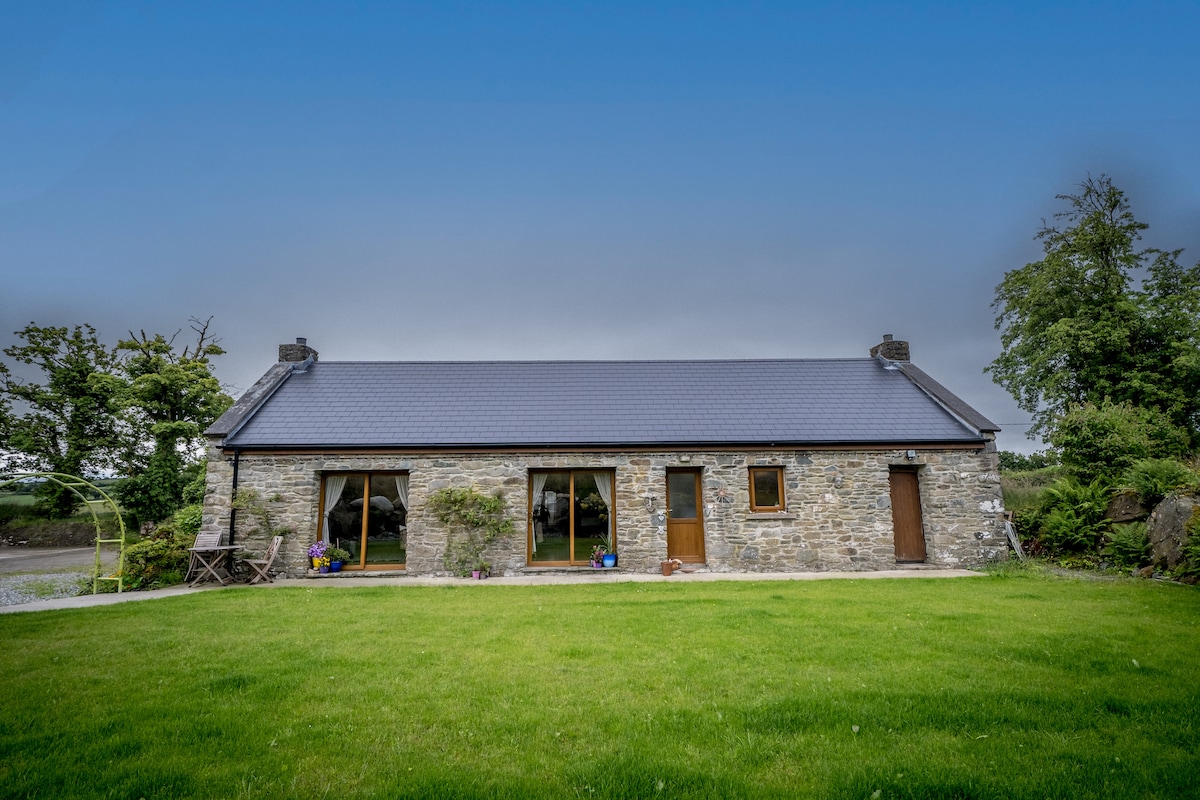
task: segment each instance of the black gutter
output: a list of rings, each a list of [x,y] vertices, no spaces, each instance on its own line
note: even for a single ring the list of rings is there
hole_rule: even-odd
[[[234,543],[237,508],[235,502],[237,493],[239,470],[240,448],[234,448],[234,454],[233,469],[231,491],[231,504],[228,543],[231,547]]]

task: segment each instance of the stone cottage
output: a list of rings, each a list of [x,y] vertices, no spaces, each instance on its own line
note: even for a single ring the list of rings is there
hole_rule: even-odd
[[[994,424],[910,362],[908,343],[887,337],[865,357],[847,359],[437,362],[321,362],[303,338],[279,348],[279,361],[207,431],[209,456],[203,528],[256,553],[268,545],[254,518],[233,508],[234,493],[252,488],[277,525],[291,527],[276,565],[294,577],[307,573],[306,547],[319,538],[351,552],[350,570],[401,570],[414,575],[448,574],[443,559],[449,534],[426,506],[432,494],[449,486],[502,494],[516,533],[493,543],[485,555],[497,574],[588,568],[593,546],[609,540],[621,571],[653,572],[667,556],[715,572],[866,570],[971,566],[1006,557]]]

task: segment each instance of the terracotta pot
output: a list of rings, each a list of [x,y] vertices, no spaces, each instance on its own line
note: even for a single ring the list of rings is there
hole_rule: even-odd
[[[675,566],[673,562],[669,561],[661,561],[661,571],[663,576],[669,576],[673,573]]]

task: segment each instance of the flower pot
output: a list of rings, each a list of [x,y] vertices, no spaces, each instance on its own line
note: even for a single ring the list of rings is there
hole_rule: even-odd
[[[477,580],[480,579],[481,574],[479,570],[473,570],[472,573],[472,578]]]
[[[313,568],[319,568],[320,566],[320,559],[315,557],[314,557],[312,558],[311,559]]]
[[[326,574],[330,571],[330,567],[326,565],[322,565],[318,567],[321,574]]]
[[[606,568],[612,568],[616,566],[616,558],[615,554],[610,554],[603,555],[603,566]]]
[[[592,561],[591,560],[590,564],[592,568],[597,569],[602,568],[603,565],[602,562]]]
[[[668,560],[661,562],[661,572],[663,576],[669,576],[673,573],[674,569],[674,563]]]
[[[330,572],[340,572],[343,566],[343,562],[339,561],[332,561],[329,566]]]

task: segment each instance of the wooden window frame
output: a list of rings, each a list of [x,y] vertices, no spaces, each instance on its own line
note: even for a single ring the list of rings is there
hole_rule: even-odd
[[[751,466],[748,473],[749,481],[750,511],[754,513],[770,513],[787,511],[784,477],[784,466]],[[779,505],[759,505],[755,495],[755,475],[759,472],[773,472],[777,475]]]
[[[617,547],[616,511],[616,498],[617,488],[615,467],[541,467],[528,469],[526,477],[527,495],[527,520],[526,567],[582,567],[590,562],[586,559],[577,559],[564,561],[534,561],[530,557],[533,551],[534,523],[533,515],[534,501],[531,490],[532,486],[532,476],[536,473],[548,474],[559,473],[569,473],[569,494],[572,499],[568,506],[568,527],[570,534],[570,546],[573,552],[576,520],[574,499],[576,494],[575,482],[577,474],[605,472],[612,476],[613,484],[613,493],[612,504],[609,510],[611,543],[615,551]]]
[[[327,477],[336,475],[361,476],[364,482],[363,497],[363,518],[360,530],[360,561],[355,564],[345,564],[342,570],[351,571],[370,569],[375,570],[407,570],[407,547],[406,551],[406,562],[397,564],[385,563],[366,563],[365,558],[369,551],[366,546],[369,524],[370,488],[371,478],[377,476],[411,475],[410,470],[320,470],[317,525],[317,540],[328,540],[328,532],[324,529],[325,517],[325,482]]]

